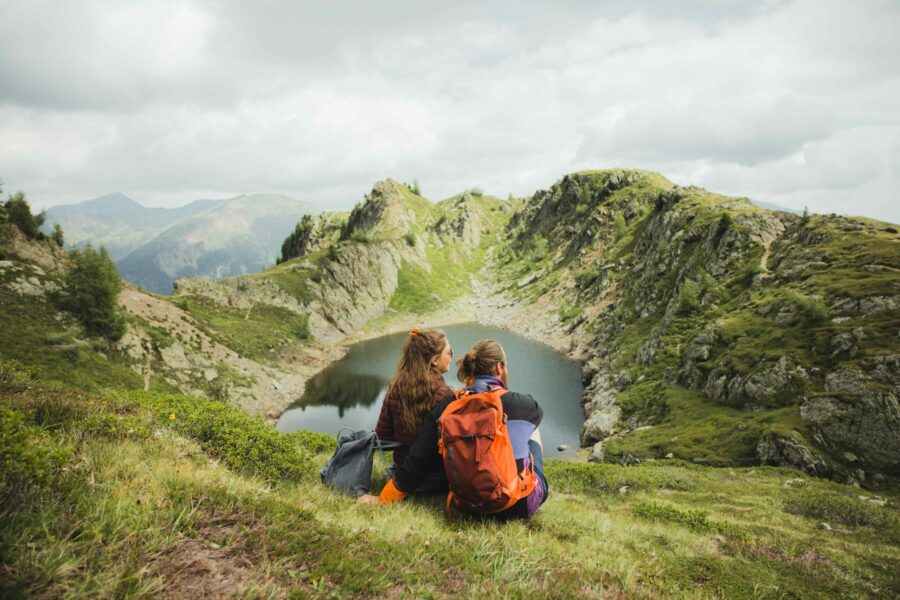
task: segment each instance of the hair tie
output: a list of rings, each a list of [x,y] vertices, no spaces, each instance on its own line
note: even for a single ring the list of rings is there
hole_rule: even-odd
[[[410,337],[414,339],[416,338],[421,331],[419,327],[414,327],[410,332]]]

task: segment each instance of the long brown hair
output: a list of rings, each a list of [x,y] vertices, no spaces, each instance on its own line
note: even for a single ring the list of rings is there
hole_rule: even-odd
[[[388,388],[387,395],[393,395],[399,401],[402,422],[411,430],[418,430],[426,413],[434,406],[435,399],[434,380],[436,374],[431,365],[431,361],[442,353],[447,342],[447,335],[440,329],[423,329],[415,328],[411,332],[404,344],[396,372]]]
[[[493,375],[494,367],[499,363],[506,363],[506,355],[501,345],[493,340],[481,340],[474,345],[464,356],[457,361],[458,370],[457,377],[460,382],[470,384],[475,377],[481,375]]]

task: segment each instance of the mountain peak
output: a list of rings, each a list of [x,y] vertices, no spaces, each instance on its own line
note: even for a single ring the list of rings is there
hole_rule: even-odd
[[[121,192],[112,192],[81,203],[81,207],[101,209],[112,208],[119,210],[124,208],[131,209],[137,208],[140,209],[146,208]]]

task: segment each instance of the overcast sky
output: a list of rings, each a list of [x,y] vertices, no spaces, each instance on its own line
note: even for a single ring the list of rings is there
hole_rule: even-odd
[[[0,175],[5,193],[23,189],[36,207],[80,201],[118,190],[147,205],[174,206],[191,200],[265,191],[280,192],[330,208],[350,208],[378,179],[418,180],[425,195],[437,201],[474,185],[498,196],[531,194],[569,172],[589,168],[632,167],[656,170],[677,183],[813,211],[860,214],[900,223],[900,3],[896,1],[548,1],[202,1],[165,2],[0,0]]]

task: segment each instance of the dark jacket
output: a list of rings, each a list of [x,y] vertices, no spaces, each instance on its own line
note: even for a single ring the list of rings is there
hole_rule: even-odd
[[[405,492],[416,490],[429,472],[442,469],[443,462],[438,450],[438,421],[444,410],[454,398],[450,397],[439,404],[428,413],[419,434],[414,441],[406,458],[394,471],[393,480],[395,487],[399,490]],[[543,417],[543,410],[531,395],[509,391],[502,396],[503,410],[507,417],[507,421],[516,459],[517,467],[520,471],[524,468],[524,461],[529,452],[528,438],[540,424]],[[511,511],[521,512],[526,510],[526,499],[522,499]]]
[[[399,398],[398,400],[394,394],[389,394],[384,400],[375,430],[380,439],[400,442],[401,446],[394,450],[394,462],[399,465],[403,464],[419,431],[409,429],[403,421]],[[434,378],[434,405],[438,405],[448,399],[453,399],[453,391],[446,384],[441,376],[437,375]]]

